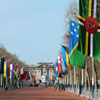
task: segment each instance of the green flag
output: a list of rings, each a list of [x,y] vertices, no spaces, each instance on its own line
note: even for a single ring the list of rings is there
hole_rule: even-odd
[[[79,33],[79,43],[78,48],[84,55],[89,56],[90,56],[90,53],[91,45],[90,45],[92,41],[91,42],[91,38],[90,35],[88,31],[86,31],[86,29],[84,25],[85,21],[86,21],[87,17],[95,17],[95,18],[99,24],[100,22],[100,0],[79,0],[79,18],[80,22]],[[93,34],[93,46],[92,44],[93,48],[93,57],[98,60],[100,60],[100,45],[99,47],[100,43],[100,34],[99,30],[100,32],[99,28],[96,33]],[[95,20],[94,23],[93,21],[91,25],[91,23],[87,23],[89,27],[90,31],[91,29],[94,30],[96,29],[94,28],[93,28],[95,24]],[[92,19],[90,18],[89,20],[92,20],[93,18]]]

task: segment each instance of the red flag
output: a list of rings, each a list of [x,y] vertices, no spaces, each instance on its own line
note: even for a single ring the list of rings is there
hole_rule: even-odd
[[[69,37],[70,36],[66,35],[67,41],[67,45],[69,45]]]
[[[21,80],[21,67],[19,67],[19,80]]]
[[[10,60],[8,60],[8,76],[10,76]]]
[[[59,55],[58,57],[58,72],[60,76],[61,74],[61,59]]]
[[[25,71],[24,74],[25,79],[28,80],[29,79],[28,72],[29,71]]]
[[[17,65],[14,66],[14,70],[16,73],[17,69]]]

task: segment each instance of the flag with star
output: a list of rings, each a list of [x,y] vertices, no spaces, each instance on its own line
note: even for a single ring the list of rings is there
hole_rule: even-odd
[[[79,24],[71,20],[70,21],[70,27],[69,40],[69,51],[68,49],[69,56],[69,60],[70,64],[77,67],[84,68],[85,66],[85,56],[79,51],[78,50],[79,34]]]
[[[79,34],[79,41],[78,50],[80,50],[83,54],[87,56],[91,56],[92,55],[90,51],[92,50],[93,54],[93,57],[98,60],[100,60],[100,45],[99,47],[100,41],[100,0],[79,0],[79,19],[80,23]],[[88,17],[92,17],[96,19],[97,20],[99,29],[98,29],[96,33],[93,34],[93,40],[91,40],[91,37],[88,31],[85,30],[85,28],[84,24],[86,20]],[[94,21],[92,25],[91,23],[88,23],[89,28],[95,30],[95,29],[93,24],[94,24]],[[90,48],[93,46],[93,49]],[[89,44],[94,43],[91,45]]]

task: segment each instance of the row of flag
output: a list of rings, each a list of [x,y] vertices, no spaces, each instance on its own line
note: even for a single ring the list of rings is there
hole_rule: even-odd
[[[0,60],[0,73],[3,77],[4,78],[12,78],[20,80],[26,79],[27,80],[32,80],[31,72],[27,71],[25,71],[23,67],[19,67],[16,63],[16,65],[10,62],[10,60],[5,61],[5,57],[1,57]]]
[[[99,12],[100,6],[100,0],[94,1],[96,0],[79,0],[79,23],[76,22],[72,20],[70,20],[70,25],[69,36],[66,35],[67,43],[68,47],[62,45],[61,47],[61,51],[56,62],[55,67],[55,76],[58,77],[62,75],[64,75],[68,73],[68,69],[71,69],[71,65],[74,66],[81,68],[85,68],[85,64],[86,56],[92,56],[90,55],[91,49],[90,43],[91,44],[93,41],[92,47],[93,45],[93,51],[92,49],[93,55],[93,57],[98,60],[100,60],[100,45],[99,47],[100,41],[100,32],[98,31],[94,34],[93,35],[93,40],[91,40],[90,33],[87,32],[84,26],[84,22],[86,18],[91,16],[94,17],[93,15],[95,12],[96,19],[98,22],[99,24],[100,22],[100,10]],[[94,27],[94,23],[92,26]],[[90,24],[89,22],[88,26]],[[91,28],[90,25],[89,27]],[[95,9],[97,10],[94,10]]]

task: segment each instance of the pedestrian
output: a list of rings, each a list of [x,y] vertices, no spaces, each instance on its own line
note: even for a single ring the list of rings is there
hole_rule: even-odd
[[[61,89],[60,83],[59,86],[59,93]]]
[[[55,83],[54,82],[53,88],[54,92],[55,92],[57,88]]]

